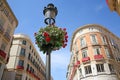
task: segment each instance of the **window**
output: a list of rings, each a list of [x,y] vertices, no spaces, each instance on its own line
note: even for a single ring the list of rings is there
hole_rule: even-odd
[[[0,16],[0,32],[3,32],[4,31],[3,24],[4,26],[4,21]]]
[[[89,74],[92,73],[91,66],[89,65],[90,66],[85,66],[85,74]]]
[[[93,31],[93,30],[92,26],[90,29],[89,27],[89,31]]]
[[[107,42],[105,36],[102,36],[102,40],[103,44],[107,44]]]
[[[107,57],[110,58],[110,56],[109,52],[107,48],[105,48],[105,52]]]
[[[29,70],[29,66],[30,67],[28,63],[27,65],[27,70]]]
[[[2,41],[1,50],[5,51],[6,47],[7,47],[7,43],[3,42]]]
[[[25,49],[23,48],[21,48],[20,55],[25,56]]]
[[[29,53],[28,58],[30,61],[31,55],[31,54]]]
[[[115,41],[113,39],[109,40],[111,41],[111,45],[115,46],[113,45],[115,45]]]
[[[5,22],[4,18],[2,17],[0,17],[0,25],[2,28]]]
[[[80,39],[81,47],[85,47],[86,45],[85,38],[82,38]]]
[[[104,72],[104,65],[102,64],[96,64],[97,72]]]
[[[100,55],[100,49],[101,48],[97,47],[95,48],[94,49],[94,54],[96,55]]]
[[[11,29],[8,25],[8,27],[6,31],[10,36]]]
[[[114,72],[114,68],[113,65],[109,64],[108,64],[110,72]]]
[[[96,35],[91,35],[91,38],[92,44],[97,44],[97,42]]]
[[[32,67],[30,67],[30,71],[32,71]]]
[[[26,40],[24,40],[23,39],[22,44],[26,45]]]
[[[16,80],[22,80],[22,75],[20,74],[16,74],[15,79]]]
[[[82,50],[82,56],[83,58],[87,57],[87,50]]]
[[[18,66],[19,64],[19,66],[23,66],[24,65],[24,61],[23,60],[19,60]]]

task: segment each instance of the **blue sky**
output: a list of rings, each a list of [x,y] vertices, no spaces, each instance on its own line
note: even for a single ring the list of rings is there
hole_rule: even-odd
[[[15,33],[23,33],[29,35],[33,43],[35,43],[34,34],[34,32],[37,32],[41,27],[45,27],[43,11],[44,7],[48,5],[46,4],[53,3],[58,9],[58,14],[56,17],[56,26],[58,26],[62,28],[67,28],[68,35],[69,37],[68,46],[64,49],[62,49],[58,51],[52,52],[52,62],[51,60],[52,65],[51,69],[54,80],[66,80],[66,76],[67,66],[69,62],[70,58],[70,47],[71,39],[73,32],[79,27],[88,24],[99,24],[105,27],[119,37],[120,37],[120,16],[115,12],[111,12],[108,7],[105,0],[7,0],[14,13],[17,18],[19,23],[15,31]],[[41,51],[40,54],[44,62],[45,62],[45,55],[41,54],[43,53]],[[38,46],[36,45],[35,45],[36,47]],[[37,50],[39,51],[38,48]]]

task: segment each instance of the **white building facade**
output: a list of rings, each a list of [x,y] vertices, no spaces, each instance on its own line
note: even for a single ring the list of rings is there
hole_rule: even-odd
[[[7,68],[5,72],[2,80],[45,80],[45,65],[42,60],[39,53],[37,51],[32,42],[28,36],[23,34],[18,34],[14,35],[14,40],[13,38],[12,46],[10,52],[10,57],[9,61],[7,65]]]

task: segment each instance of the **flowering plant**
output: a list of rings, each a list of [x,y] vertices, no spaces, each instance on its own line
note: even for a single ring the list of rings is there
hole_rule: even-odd
[[[44,28],[40,28],[39,32],[38,33],[34,33],[35,39],[36,39],[36,43],[40,49],[41,52],[42,50],[44,54],[45,53],[49,50],[51,51],[55,50],[59,50],[62,46],[64,49],[67,45],[68,40],[68,36],[66,30],[66,28],[62,29],[52,25],[53,26],[48,26]]]

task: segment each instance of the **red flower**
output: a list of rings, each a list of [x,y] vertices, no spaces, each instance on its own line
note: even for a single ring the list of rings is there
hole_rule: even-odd
[[[68,44],[63,44],[62,48],[63,47],[64,49],[67,45]]]
[[[66,28],[63,28],[64,31],[66,31]]]
[[[46,37],[50,35],[46,32],[45,32],[42,34]]]
[[[45,38],[46,42],[50,42],[51,38],[49,37],[47,37]]]
[[[65,35],[67,35],[67,32],[65,32]]]
[[[67,34],[65,37],[66,38],[68,38]]]
[[[67,41],[69,40],[65,39],[66,42],[69,42]]]

